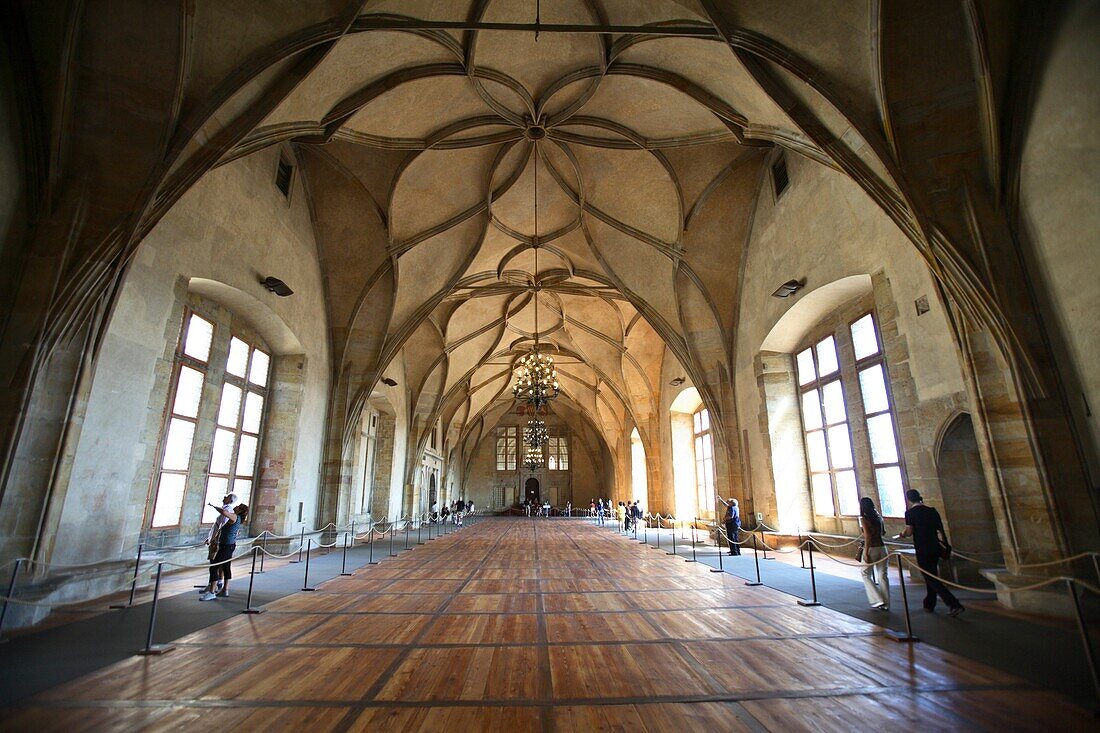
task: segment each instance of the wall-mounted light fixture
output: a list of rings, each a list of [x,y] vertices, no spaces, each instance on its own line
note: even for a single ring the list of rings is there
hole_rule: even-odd
[[[669,385],[676,387],[683,385],[686,381],[686,377],[682,376],[677,377],[670,381]]]
[[[283,281],[277,278],[269,276],[259,282],[270,292],[272,292],[281,297],[286,297],[292,295],[294,291]]]
[[[800,280],[790,280],[784,283],[772,293],[772,297],[783,298],[787,298],[805,286],[805,279]]]
[[[382,383],[390,387],[397,386],[397,381],[387,377],[382,377]]]

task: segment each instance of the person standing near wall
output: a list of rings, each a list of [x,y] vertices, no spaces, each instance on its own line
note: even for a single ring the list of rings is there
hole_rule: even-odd
[[[726,505],[724,520],[725,530],[727,537],[729,549],[729,554],[733,556],[741,554],[739,542],[739,532],[741,525],[738,501],[732,497]]]
[[[211,565],[209,582],[200,597],[200,601],[209,601],[214,600],[218,597],[229,597],[229,582],[232,577],[231,560],[236,549],[236,544],[239,532],[247,516],[249,508],[246,504],[239,504],[231,510],[212,504],[208,504],[217,510],[226,520],[221,529],[217,553],[212,561],[215,565]],[[215,593],[215,588],[220,577],[221,590]]]
[[[208,546],[208,562],[212,563],[218,552],[220,533],[222,528],[228,520],[220,514],[219,515],[212,526],[204,543]],[[221,510],[231,511],[234,503],[237,499],[236,494],[230,493],[223,497]],[[219,586],[214,590],[221,590],[221,581],[219,580],[217,584]],[[205,589],[202,589],[199,594],[204,594]]]
[[[917,562],[926,583],[926,594],[923,603],[925,612],[933,613],[937,602],[937,594],[948,606],[950,616],[956,617],[965,609],[949,589],[935,577],[939,571],[938,566],[941,550],[941,539],[944,546],[949,546],[940,515],[934,508],[926,506],[920,493],[914,489],[906,491],[906,500],[909,507],[905,513],[906,529],[894,538],[912,536]]]
[[[862,534],[862,541],[861,559],[864,564],[861,573],[868,601],[873,609],[888,611],[890,599],[888,573],[884,560],[887,554],[883,539],[885,528],[884,522],[871,497],[861,497],[860,502],[860,513],[859,518]]]

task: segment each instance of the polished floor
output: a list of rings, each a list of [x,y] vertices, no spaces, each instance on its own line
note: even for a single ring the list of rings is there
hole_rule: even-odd
[[[266,614],[232,618],[178,640],[176,650],[160,657],[133,657],[38,695],[17,708],[0,711],[0,730],[81,732],[190,729],[347,731],[610,730],[638,731],[1091,730],[1096,722],[1087,712],[1020,679],[925,644],[902,645],[885,638],[878,626],[826,609],[798,607],[791,596],[684,561],[583,522],[491,519],[370,567],[268,605]]]

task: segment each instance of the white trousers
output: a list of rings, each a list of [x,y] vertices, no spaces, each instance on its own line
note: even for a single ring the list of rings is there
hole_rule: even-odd
[[[890,598],[887,562],[883,561],[887,554],[886,547],[865,547],[864,552],[864,566],[861,573],[868,601],[872,605],[880,603],[889,606]]]

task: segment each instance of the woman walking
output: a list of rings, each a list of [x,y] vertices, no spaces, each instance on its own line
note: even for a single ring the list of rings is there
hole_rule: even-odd
[[[862,546],[861,559],[864,564],[861,573],[868,601],[873,609],[888,611],[890,598],[889,590],[888,569],[885,560],[887,554],[883,539],[885,528],[883,520],[871,498],[863,496],[860,500],[860,513],[859,518],[862,534]]]

